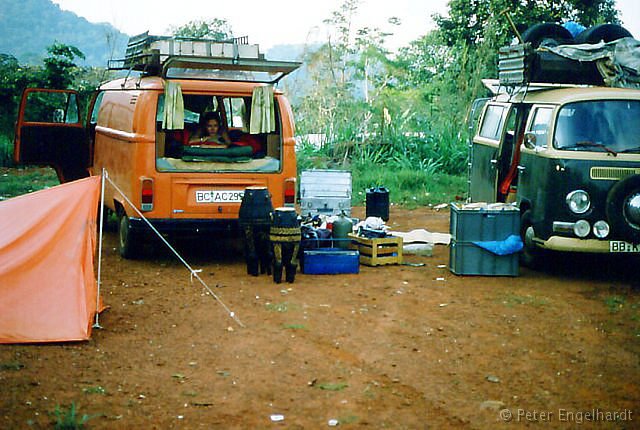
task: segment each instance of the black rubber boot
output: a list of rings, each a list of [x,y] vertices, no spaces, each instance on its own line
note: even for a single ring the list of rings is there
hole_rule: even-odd
[[[246,261],[247,263],[247,273],[252,276],[258,276],[259,274],[259,261],[257,257],[247,257]]]
[[[290,283],[294,282],[297,269],[297,265],[289,264],[287,265],[286,266],[286,274],[285,279],[286,277],[286,282]]]
[[[278,284],[282,282],[282,276],[283,268],[282,264],[274,263],[273,279],[275,283],[279,283]]]

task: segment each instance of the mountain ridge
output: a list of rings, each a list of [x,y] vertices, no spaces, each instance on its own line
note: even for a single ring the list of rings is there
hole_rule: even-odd
[[[129,36],[121,32],[108,23],[92,23],[70,11],[64,11],[56,4],[49,0],[0,0],[0,53],[13,55],[22,63],[35,64],[40,63],[43,58],[47,56],[47,47],[57,42],[77,47],[86,56],[85,60],[78,60],[78,64],[86,66],[105,66],[110,58],[118,58],[124,53]]]

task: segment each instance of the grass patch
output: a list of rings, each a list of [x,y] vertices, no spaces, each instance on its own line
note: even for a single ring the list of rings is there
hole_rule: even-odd
[[[353,424],[357,422],[358,422],[359,419],[358,416],[352,415],[348,415],[346,416],[342,416],[338,418],[339,424],[343,424],[344,425],[349,424]]]
[[[613,295],[605,298],[604,302],[608,309],[610,313],[616,313],[620,311],[623,307],[626,301],[624,296],[617,295]]]
[[[466,197],[468,187],[466,173],[466,159],[468,147],[455,133],[449,136],[434,134],[418,138],[396,136],[385,144],[371,144],[361,143],[346,147],[340,144],[328,144],[323,147],[315,147],[309,144],[303,144],[296,151],[299,171],[310,169],[338,169],[352,171],[352,205],[362,205],[365,201],[367,188],[374,186],[384,186],[389,189],[389,198],[391,203],[404,205],[409,208],[452,201]],[[337,141],[342,142],[349,140],[344,138]]]
[[[80,415],[74,402],[72,402],[68,409],[61,409],[60,405],[56,405],[55,409],[53,413],[55,420],[54,428],[57,430],[72,430],[85,428],[85,424],[94,417],[84,414]]]
[[[383,166],[356,166],[356,169],[352,170],[353,192],[352,205],[364,205],[366,198],[366,189],[376,185],[384,185],[389,191],[389,198],[391,203],[404,205],[410,208],[453,201],[465,197],[467,190],[467,181],[465,177],[433,173],[424,170],[402,169],[390,169]]]
[[[13,150],[13,143],[12,139],[8,136],[4,134],[0,134],[0,166],[12,166]]]
[[[4,363],[0,363],[0,370],[12,370],[16,371],[20,370],[25,367],[23,363],[17,362],[6,362]]]
[[[308,330],[306,326],[303,324],[284,324],[283,327],[284,329],[299,330]]]
[[[269,311],[273,312],[277,312],[284,313],[294,309],[296,307],[293,305],[291,305],[286,302],[281,302],[283,303],[269,303],[265,304],[265,308]]]
[[[540,297],[533,296],[527,295],[528,296],[510,295],[507,296],[499,299],[502,303],[509,307],[512,307],[516,305],[546,306],[548,303],[547,299]]]
[[[86,394],[95,394],[106,395],[106,393],[107,393],[105,388],[101,386],[92,386],[94,387],[89,387],[82,390]]]
[[[57,176],[54,170],[50,168],[34,167],[25,167],[23,168],[0,168],[0,201],[13,197],[25,194],[54,186],[59,184]]]
[[[348,385],[347,383],[331,383],[327,382],[325,383],[321,383],[314,385],[318,388],[322,390],[331,391],[341,391],[349,386]]]

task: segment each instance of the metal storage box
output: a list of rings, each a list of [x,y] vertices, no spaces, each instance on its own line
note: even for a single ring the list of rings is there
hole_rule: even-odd
[[[310,215],[337,215],[344,211],[347,216],[351,215],[352,180],[350,171],[318,169],[302,171],[300,177],[300,211],[303,216]]]
[[[513,235],[519,235],[520,225],[520,213],[518,208],[512,205],[502,204],[490,204],[480,208],[471,208],[471,205],[463,206],[454,203],[450,204],[450,232],[452,239],[450,247],[449,269],[456,275],[517,276],[519,272],[519,254],[497,255],[473,243],[475,242],[502,241]]]
[[[305,250],[303,253],[302,270],[304,274],[355,274],[359,273],[359,254],[357,250],[346,250],[335,248]]]
[[[495,254],[472,243],[468,243],[452,241],[450,244],[450,253],[449,268],[454,274],[461,275],[513,276],[518,276],[519,272],[519,253],[501,256]]]
[[[504,204],[500,206],[496,205],[487,205],[486,208],[470,209],[465,209],[465,207],[455,203],[451,203],[450,208],[450,232],[452,240],[460,242],[487,241],[505,240],[508,236],[515,234],[519,234],[520,224],[520,214],[519,210],[516,206]],[[503,209],[496,209],[499,207]]]

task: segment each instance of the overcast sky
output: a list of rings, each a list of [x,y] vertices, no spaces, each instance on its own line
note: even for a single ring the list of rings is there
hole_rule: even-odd
[[[196,19],[224,18],[230,23],[235,36],[249,36],[250,43],[259,43],[263,51],[276,44],[295,44],[317,40],[326,41],[326,29],[321,22],[339,8],[344,0],[235,0],[226,2],[207,0],[181,0],[177,2],[162,2],[147,0],[54,0],[62,9],[72,11],[92,22],[108,22],[123,32],[132,35],[148,31],[155,35],[167,35],[169,26],[179,26]],[[395,49],[427,33],[434,25],[431,17],[433,13],[447,14],[447,0],[361,0],[354,27],[375,27],[395,32],[388,40],[388,48]],[[640,0],[617,0],[617,7],[621,12],[621,18],[625,26],[636,38],[640,38]],[[391,17],[398,17],[402,24],[398,27],[388,25],[387,20]]]

